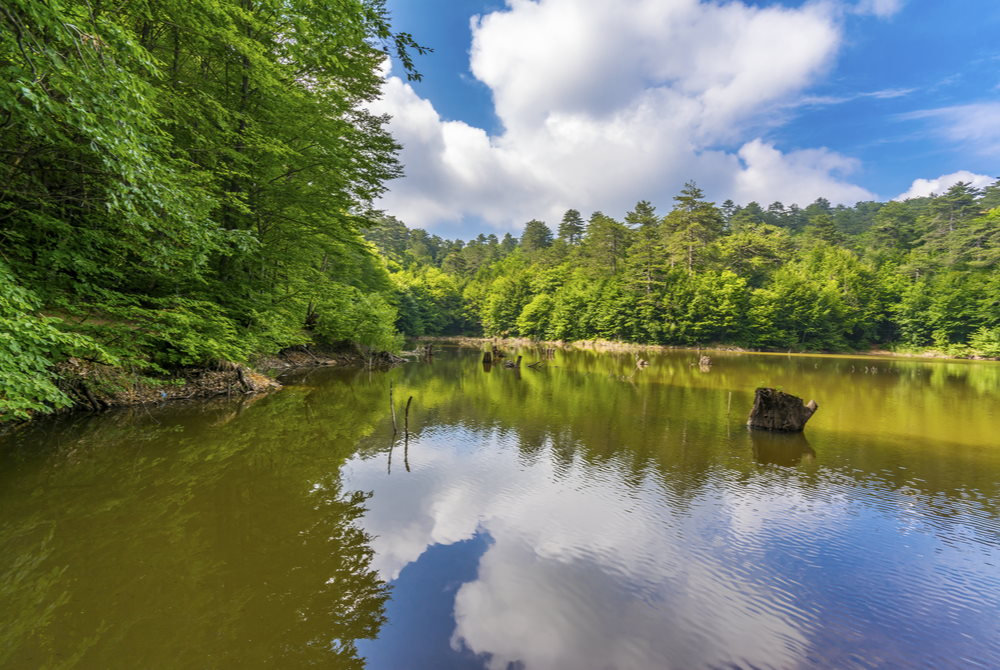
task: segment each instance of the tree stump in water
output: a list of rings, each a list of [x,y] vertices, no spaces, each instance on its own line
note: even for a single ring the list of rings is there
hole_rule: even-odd
[[[806,424],[818,407],[814,400],[810,400],[808,404],[804,404],[801,398],[770,388],[756,388],[754,404],[746,424],[752,429],[758,429],[789,432],[798,432],[803,430]]]
[[[508,360],[503,363],[506,368],[520,368],[522,357],[520,354],[517,358],[516,362]]]

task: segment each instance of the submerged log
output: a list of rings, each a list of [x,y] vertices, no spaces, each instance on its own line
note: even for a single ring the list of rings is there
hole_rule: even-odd
[[[798,432],[803,430],[807,422],[819,407],[814,400],[810,400],[808,404],[804,404],[801,398],[770,388],[756,388],[754,404],[746,424],[752,429],[758,429],[789,432]]]

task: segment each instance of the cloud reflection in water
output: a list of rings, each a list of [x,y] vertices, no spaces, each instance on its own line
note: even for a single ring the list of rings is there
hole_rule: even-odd
[[[797,502],[788,490],[754,491],[753,511],[739,504],[741,494],[716,478],[687,502],[669,494],[658,473],[647,472],[639,483],[626,481],[626,469],[613,459],[601,465],[590,465],[578,457],[561,466],[543,454],[530,461],[516,450],[513,435],[453,428],[428,431],[410,447],[413,472],[386,476],[384,464],[376,459],[352,461],[347,470],[349,487],[376,492],[362,524],[374,537],[375,565],[384,579],[394,580],[432,546],[455,544],[485,532],[493,541],[479,560],[477,577],[461,586],[455,596],[452,647],[487,655],[490,670],[520,663],[527,668],[681,668],[729,663],[787,667],[796,666],[808,647],[809,617],[794,608],[774,575],[757,567],[755,559],[763,555],[761,527],[778,518],[782,524],[817,524],[802,504],[794,516],[786,513]]]

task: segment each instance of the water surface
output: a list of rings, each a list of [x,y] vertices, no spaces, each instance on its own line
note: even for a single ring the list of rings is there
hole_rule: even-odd
[[[537,369],[482,368],[477,351],[451,349],[385,373],[323,368],[292,376],[283,391],[264,397],[186,403],[37,422],[0,440],[0,666],[70,668],[338,667],[401,668],[691,668],[1000,667],[1000,365],[989,363],[714,354],[712,368],[699,368],[691,351],[648,355],[650,367],[636,370],[630,354],[562,352]],[[802,436],[748,432],[743,425],[757,385],[776,386],[821,405]],[[413,396],[408,439],[393,434],[388,395],[391,381],[401,430],[405,398]],[[525,364],[538,360],[538,351],[524,350]]]

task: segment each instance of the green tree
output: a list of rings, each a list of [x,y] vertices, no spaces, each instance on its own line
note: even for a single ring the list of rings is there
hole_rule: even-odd
[[[598,211],[591,215],[583,245],[585,255],[589,260],[590,266],[600,272],[613,275],[617,273],[625,255],[629,240],[629,230],[619,222]]]
[[[529,253],[536,252],[551,246],[553,239],[551,230],[544,222],[533,219],[525,224],[525,227],[521,237],[521,247],[524,251]]]
[[[804,231],[804,236],[807,241],[814,243],[819,242],[836,245],[842,243],[844,239],[836,226],[832,217],[829,214],[819,213],[810,218],[809,222]]]
[[[572,246],[578,244],[582,240],[586,226],[578,210],[570,209],[565,213],[559,226],[558,232],[559,238],[563,240],[568,244]]]
[[[636,203],[635,207],[625,215],[625,220],[632,228],[631,244],[628,250],[630,279],[648,296],[654,289],[661,273],[662,245],[660,237],[660,219],[656,214],[654,205],[644,200]]]
[[[675,207],[664,221],[665,237],[665,246],[672,263],[682,262],[689,272],[693,272],[704,256],[703,252],[711,242],[721,235],[723,228],[723,218],[721,213],[712,202],[704,200],[704,192],[693,182],[688,182],[678,195],[674,197]]]
[[[543,339],[548,331],[554,307],[554,302],[552,296],[546,293],[541,293],[536,295],[525,305],[517,319],[517,331],[522,336],[537,339]]]
[[[793,244],[791,236],[782,228],[765,224],[748,224],[717,240],[716,249],[722,265],[747,280],[752,287],[760,287],[772,273],[792,256]]]

